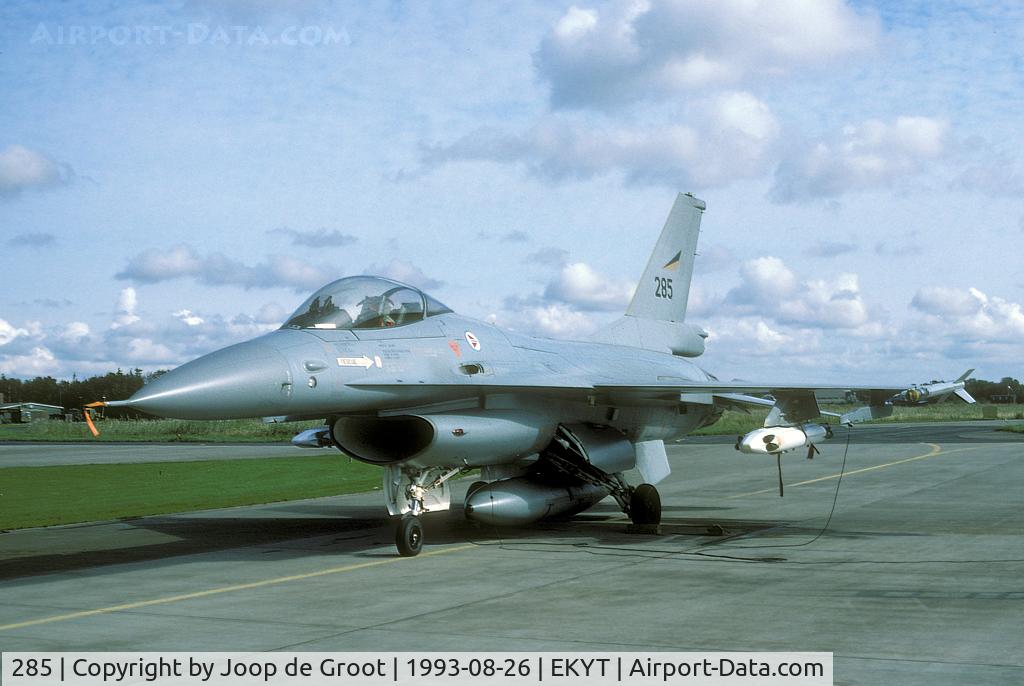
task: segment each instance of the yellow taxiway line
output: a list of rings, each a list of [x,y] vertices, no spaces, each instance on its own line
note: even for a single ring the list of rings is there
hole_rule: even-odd
[[[789,488],[799,486],[806,485],[828,480],[836,479],[841,476],[846,477],[858,474],[882,469],[902,464],[925,459],[940,455],[944,455],[978,449],[985,446],[976,446],[945,450],[939,444],[926,443],[931,449],[927,453],[886,463],[816,478],[785,485]],[[778,488],[767,488],[761,490],[728,496],[727,499],[733,499],[768,493],[776,493]]]
[[[462,545],[455,547],[442,549],[422,553],[414,558],[396,557],[329,568],[311,572],[267,579],[258,581],[214,588],[195,592],[162,597],[58,615],[8,624],[0,625],[0,631],[15,629],[147,607],[276,585],[330,575],[339,574],[399,562],[463,551],[476,547],[472,545]]]

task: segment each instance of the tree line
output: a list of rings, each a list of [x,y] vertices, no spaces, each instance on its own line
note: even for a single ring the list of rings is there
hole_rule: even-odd
[[[1015,395],[1018,402],[1024,402],[1024,389],[1019,381],[1010,377],[1003,377],[1000,381],[996,382],[977,379],[968,379],[965,386],[967,391],[978,401],[990,401],[993,396],[1000,396]]]
[[[167,372],[163,370],[145,374],[139,367],[126,372],[121,369],[81,380],[74,375],[71,380],[63,379],[59,380],[49,376],[30,379],[9,378],[0,373],[0,390],[5,402],[33,402],[64,407],[69,410],[82,408],[85,404],[96,401],[127,399],[147,382]],[[124,408],[109,408],[106,412],[108,417],[135,418],[147,416],[137,411]]]

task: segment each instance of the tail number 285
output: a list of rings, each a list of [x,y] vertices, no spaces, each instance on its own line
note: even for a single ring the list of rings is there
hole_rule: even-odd
[[[672,278],[654,277],[655,285],[655,296],[660,298],[673,299],[673,293]]]

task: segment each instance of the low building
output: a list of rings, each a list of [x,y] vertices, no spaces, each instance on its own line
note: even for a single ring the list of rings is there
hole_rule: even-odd
[[[39,403],[24,402],[20,403],[8,403],[0,404],[0,423],[23,423],[54,418],[63,418],[65,412],[63,407]]]

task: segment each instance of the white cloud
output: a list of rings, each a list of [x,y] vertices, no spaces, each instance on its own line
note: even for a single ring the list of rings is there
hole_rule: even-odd
[[[39,346],[33,347],[27,355],[11,355],[0,358],[0,372],[20,376],[30,377],[51,374],[58,369],[58,363],[54,355],[47,347]]]
[[[183,244],[177,244],[166,250],[152,249],[144,251],[131,259],[125,269],[118,274],[118,278],[128,278],[144,283],[153,283],[161,281],[199,273],[203,266],[203,260],[196,249],[191,246]]]
[[[128,361],[135,364],[174,364],[180,357],[164,344],[155,342],[147,338],[133,338],[128,341],[127,349],[123,354]]]
[[[479,129],[449,144],[426,148],[422,159],[427,168],[458,161],[489,161],[508,164],[522,163],[531,175],[558,180],[589,178],[615,172],[622,174],[630,182],[660,182],[674,187],[723,185],[740,178],[760,177],[770,169],[771,156],[780,134],[780,126],[768,106],[750,93],[737,91],[723,93],[694,102],[689,113],[689,121],[657,125],[601,126],[575,115],[551,115],[522,133],[505,133],[491,129]]]
[[[595,330],[596,324],[588,315],[565,303],[550,303],[529,306],[525,305],[503,316],[492,315],[493,324],[526,333],[555,338],[566,338],[575,339],[582,338]]]
[[[686,318],[691,321],[698,320],[715,314],[720,306],[722,298],[719,294],[708,291],[706,286],[698,280],[692,283],[689,292],[686,313]]]
[[[287,287],[303,293],[319,288],[334,279],[335,275],[328,269],[310,265],[304,260],[285,255],[267,257],[267,261],[250,268],[244,267],[244,276],[237,281],[227,279],[224,283],[234,283],[249,288]]]
[[[868,309],[859,291],[859,282],[856,274],[843,273],[830,280],[823,279],[802,281],[779,257],[767,256],[746,261],[740,269],[741,283],[727,294],[724,303],[735,314],[754,314],[785,323],[815,326],[828,329],[854,329],[870,324]]]
[[[137,295],[135,289],[131,287],[127,287],[120,291],[118,298],[114,320],[110,324],[110,329],[115,329],[127,327],[140,321],[140,317],[135,313],[137,305]]]
[[[79,321],[73,321],[66,325],[60,335],[60,338],[70,343],[74,344],[79,342],[90,335],[90,328],[87,323]]]
[[[621,312],[625,310],[636,286],[635,282],[627,280],[609,278],[600,274],[586,263],[579,262],[564,265],[559,273],[546,287],[544,294],[545,299],[573,305],[584,310],[600,310]]]
[[[177,318],[188,326],[198,326],[204,322],[203,318],[195,314],[190,310],[186,309],[182,309],[173,313],[173,316]]]
[[[132,314],[135,312],[138,303],[137,294],[134,288],[129,287],[121,290],[118,297],[117,306],[117,311]]]
[[[26,329],[22,327],[16,327],[4,319],[0,318],[0,346],[6,345],[18,338],[24,336],[28,336],[30,332]]]
[[[940,159],[947,151],[949,125],[945,121],[922,116],[900,116],[889,122],[874,119],[845,127],[835,139],[830,141],[821,140],[793,148],[783,159],[776,170],[772,196],[776,201],[783,202],[838,196],[848,191],[878,188],[925,171],[929,163]]]
[[[117,299],[117,311],[109,327],[96,331],[84,321],[73,321],[49,328],[37,321],[28,321],[18,328],[0,318],[0,371],[21,377],[30,377],[40,374],[103,373],[119,367],[138,366],[148,370],[173,367],[220,348],[259,336],[279,327],[287,313],[278,303],[266,303],[254,314],[241,313],[228,317],[214,313],[199,313],[185,307],[143,319],[136,313],[139,306],[137,293],[131,287],[120,290]]]
[[[325,284],[330,280],[330,271],[311,265],[305,261],[285,255],[270,256],[264,262],[250,266],[219,253],[213,253],[204,256],[195,247],[185,244],[178,244],[167,250],[152,249],[146,250],[131,258],[124,269],[116,274],[116,278],[146,284],[181,278],[192,278],[201,283],[214,286],[233,285],[247,289],[285,287],[301,292],[307,292]]]
[[[625,311],[636,285],[630,280],[609,277],[599,272],[586,262],[562,263],[541,293],[505,298],[501,311],[491,315],[489,321],[503,327],[525,333],[557,338],[579,339],[587,336],[599,326]],[[557,256],[564,257],[563,251],[556,251]]]
[[[729,300],[738,303],[765,304],[770,305],[794,294],[799,286],[795,275],[779,257],[768,256],[747,261],[741,267],[740,273],[743,284],[729,293]]]
[[[66,165],[60,164],[42,153],[17,144],[11,144],[0,151],[0,196],[13,195],[28,189],[50,187],[66,183],[73,177],[73,171]]]
[[[744,355],[771,355],[781,353],[792,354],[797,352],[797,337],[772,326],[769,322],[757,317],[744,317],[721,321],[706,327],[709,333],[707,345],[720,353],[725,351],[740,349]],[[801,347],[806,351],[808,338],[802,338],[805,344]]]
[[[975,314],[980,310],[982,305],[981,301],[969,292],[960,289],[938,286],[932,286],[919,289],[910,304],[919,311],[940,316],[967,316]]]
[[[566,41],[573,41],[582,39],[596,28],[598,21],[598,15],[596,11],[588,9],[582,9],[572,5],[567,12],[557,23],[554,29],[554,34],[558,39]]]
[[[738,83],[750,78],[779,77],[798,67],[818,67],[848,56],[868,53],[878,41],[879,27],[876,18],[854,11],[839,0],[771,0],[721,0],[713,3],[700,0],[635,0],[602,5],[601,9],[571,7],[542,42],[534,59],[540,76],[550,84],[553,107],[611,107],[635,100],[667,97],[684,91],[725,83]]]
[[[1024,311],[1021,304],[996,296],[990,296],[975,288],[963,290],[945,287],[925,287],[918,290],[911,302],[913,308],[926,315],[927,329],[932,336],[936,334],[962,342],[987,343],[1002,342],[1016,344],[1018,351],[1018,361],[1024,353]]]

